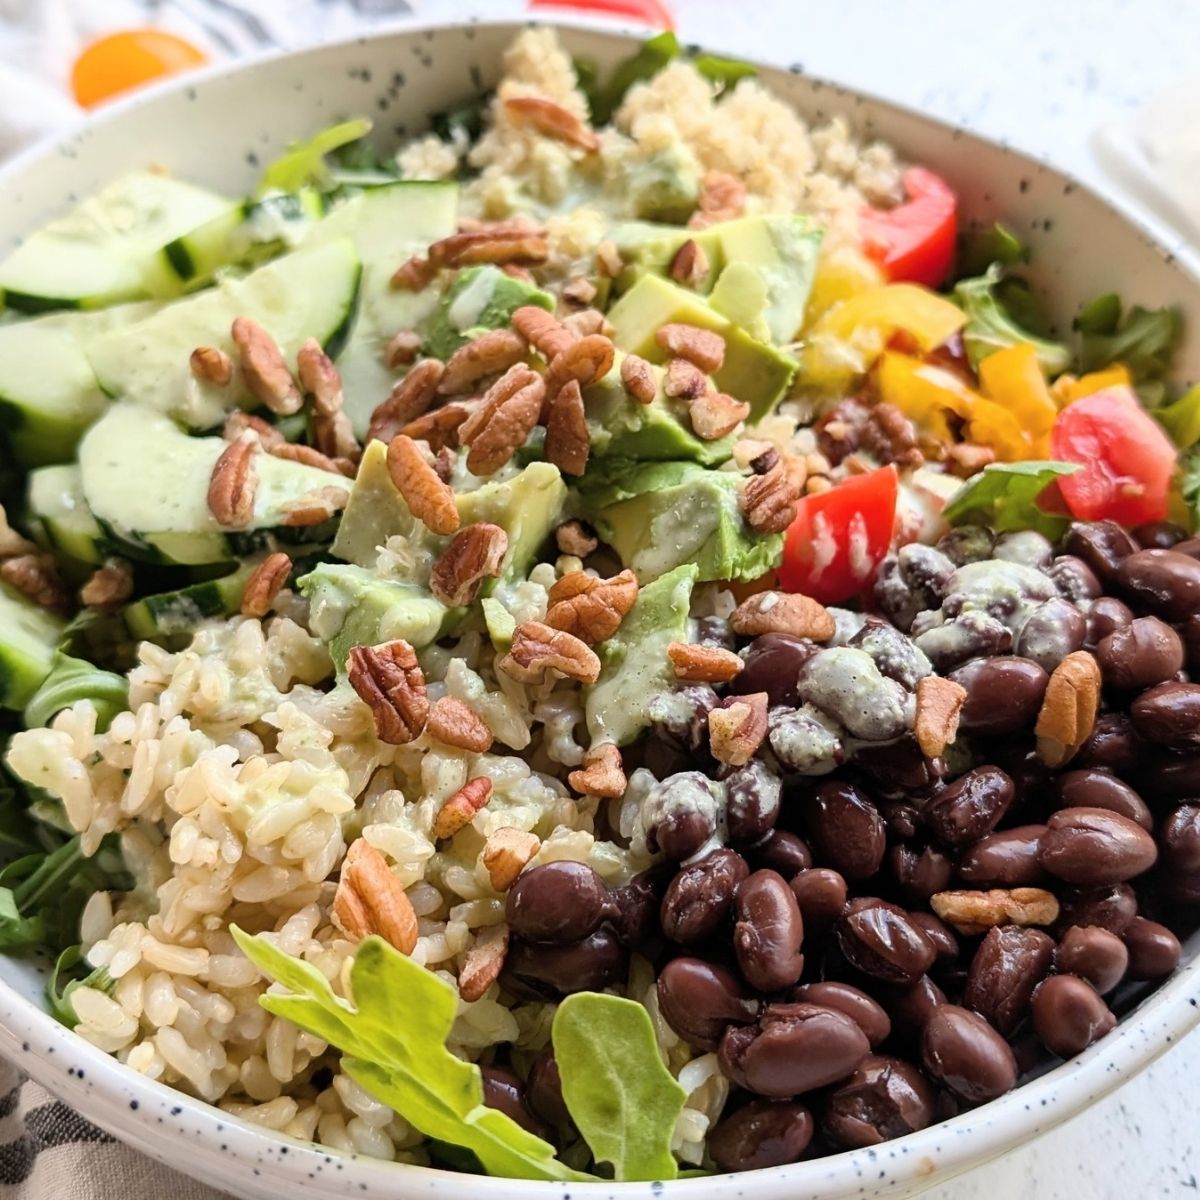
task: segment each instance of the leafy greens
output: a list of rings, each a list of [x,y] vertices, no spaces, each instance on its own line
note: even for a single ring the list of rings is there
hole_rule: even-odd
[[[1097,371],[1118,362],[1128,369],[1141,398],[1150,408],[1159,405],[1166,396],[1165,378],[1181,334],[1182,323],[1179,311],[1170,306],[1151,310],[1134,304],[1123,316],[1121,302],[1115,294],[1109,293],[1097,298],[1082,308],[1074,323],[1081,340],[1079,367],[1082,372]]]
[[[1066,518],[1043,510],[1037,504],[1038,497],[1058,478],[1081,470],[1079,464],[1050,461],[1027,461],[1023,462],[989,464],[978,474],[967,480],[946,506],[943,515],[950,524],[976,523],[986,525],[998,531],[1034,529],[1053,539],[1061,535],[1067,523]]]
[[[103,670],[84,660],[59,652],[55,656],[51,671],[27,704],[24,714],[26,726],[32,728],[47,725],[56,714],[81,700],[89,700],[97,711],[97,728],[103,732],[115,716],[128,707],[128,679],[124,676]]]
[[[372,129],[372,122],[363,116],[339,123],[321,131],[306,141],[291,144],[286,152],[266,168],[259,186],[259,194],[274,190],[293,192],[307,185],[328,188],[334,181],[326,156],[343,147],[364,137]]]

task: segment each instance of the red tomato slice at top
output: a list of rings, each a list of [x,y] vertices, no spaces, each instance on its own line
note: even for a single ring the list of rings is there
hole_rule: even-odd
[[[826,492],[805,496],[800,502],[797,517],[787,532],[779,582],[785,591],[804,593],[826,604],[842,602],[862,592],[869,585],[877,567],[891,545],[898,494],[898,476],[894,467],[889,466],[861,475],[849,477]]]
[[[563,9],[624,17],[652,26],[668,30],[675,29],[674,19],[669,9],[659,0],[529,0],[528,8],[532,10]]]
[[[1167,514],[1169,489],[1176,462],[1176,450],[1166,434],[1142,407],[1133,391],[1129,387],[1117,386],[1101,390],[1074,402],[1058,414],[1050,436],[1054,459],[1082,464],[1082,470],[1056,481],[1072,515],[1083,520],[1111,519],[1128,526],[1164,519]]]
[[[858,214],[864,252],[878,263],[892,282],[909,281],[932,287],[941,285],[949,274],[953,263],[957,233],[957,196],[941,177],[923,168],[913,167],[904,172],[903,180],[908,200],[889,210],[866,208]]]

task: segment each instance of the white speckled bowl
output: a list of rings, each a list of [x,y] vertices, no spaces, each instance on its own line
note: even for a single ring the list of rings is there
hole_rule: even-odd
[[[0,1052],[104,1129],[177,1169],[252,1200],[374,1196],[452,1200],[541,1200],[596,1199],[765,1200],[911,1195],[1009,1150],[1073,1116],[1153,1061],[1198,1022],[1199,938],[1193,938],[1181,971],[1092,1049],[1007,1096],[963,1116],[873,1149],[746,1175],[675,1182],[570,1186],[472,1177],[348,1156],[265,1132],[127,1069],[59,1025],[43,1009],[44,964],[0,957]],[[362,112],[376,118],[376,136],[385,144],[423,128],[430,113],[495,83],[502,49],[521,27],[514,23],[447,27],[408,26],[394,32],[186,77],[113,106],[72,134],[28,151],[0,172],[0,244],[5,245],[123,171],[155,162],[217,188],[246,191],[265,162],[290,139],[303,137],[337,117]],[[933,165],[956,185],[968,217],[986,222],[1002,216],[1033,248],[1033,282],[1054,317],[1065,324],[1078,301],[1117,288],[1127,301],[1181,306],[1190,331],[1178,359],[1183,380],[1200,379],[1200,259],[1164,226],[1139,225],[1057,171],[1021,155],[894,106],[785,70],[763,70],[764,80],[813,121],[843,113],[856,127],[894,142],[908,158]],[[610,65],[631,51],[636,35],[578,21],[562,30],[569,49]]]

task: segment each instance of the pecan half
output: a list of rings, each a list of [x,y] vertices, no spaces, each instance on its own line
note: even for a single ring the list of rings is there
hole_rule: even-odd
[[[1101,686],[1101,672],[1095,658],[1087,651],[1075,651],[1064,658],[1051,674],[1035,729],[1038,756],[1049,766],[1056,768],[1065,765],[1077,752],[1092,732],[1098,714]]]
[[[581,558],[585,558],[596,550],[599,544],[598,540],[579,520],[571,520],[559,525],[555,531],[556,546],[561,553]]]
[[[191,353],[189,360],[190,369],[194,377],[201,382],[220,387],[228,386],[233,376],[233,364],[229,355],[219,348],[205,345],[196,347]]]
[[[254,468],[254,461],[261,444],[255,433],[248,431],[239,435],[237,439],[228,443],[214,464],[207,493],[207,501],[210,512],[220,527],[234,529],[247,527],[253,519],[257,480]]]
[[[297,366],[301,387],[310,399],[314,413],[330,415],[342,409],[344,402],[344,397],[340,375],[333,362],[316,339],[309,338],[300,347],[297,357]]]
[[[946,448],[947,461],[951,474],[966,479],[976,474],[996,460],[995,450],[991,446],[965,442],[963,443],[953,443]]]
[[[412,513],[434,533],[443,536],[452,534],[458,530],[460,521],[453,490],[439,477],[434,467],[429,464],[415,441],[404,434],[397,434],[388,445],[387,464],[390,476]]]
[[[569,314],[562,319],[563,327],[577,339],[596,334],[611,338],[615,335],[615,328],[601,310],[594,308],[586,308]]]
[[[609,278],[615,278],[623,272],[625,265],[619,249],[615,243],[608,238],[598,243],[595,250],[595,258],[598,271],[603,275]]]
[[[536,278],[531,270],[514,262],[501,263],[500,269],[505,275],[536,287]]]
[[[664,395],[673,399],[692,400],[703,396],[710,390],[710,381],[701,369],[686,358],[676,357],[668,361],[663,384]]]
[[[694,288],[708,277],[711,268],[707,255],[700,244],[689,237],[678,250],[671,261],[668,272],[672,279],[688,288]]]
[[[549,255],[549,246],[543,231],[523,225],[491,225],[483,229],[456,233],[429,246],[429,260],[435,267],[459,267],[478,264],[535,263],[545,262]]]
[[[475,942],[468,951],[458,978],[459,992],[464,1001],[471,1002],[481,999],[499,976],[503,968],[508,948],[510,934],[506,926],[501,925],[490,927],[480,932]]]
[[[608,580],[580,571],[570,572],[556,581],[549,591],[546,624],[555,629],[562,630],[589,644],[596,644],[613,636],[636,600],[639,588],[634,572],[627,569]]]
[[[615,356],[615,348],[610,338],[600,334],[590,334],[573,343],[551,360],[545,379],[546,394],[554,395],[570,379],[576,380],[582,388],[587,387],[607,374],[612,367]]]
[[[337,923],[350,939],[359,940],[373,934],[381,936],[403,954],[410,955],[417,944],[418,920],[407,894],[379,851],[362,837],[351,844],[344,858],[333,903],[333,914]]]
[[[621,380],[627,392],[638,402],[645,405],[652,403],[656,397],[658,389],[656,378],[649,362],[639,356],[630,354],[623,358],[620,369]]]
[[[322,524],[330,519],[345,506],[349,498],[349,491],[344,487],[330,485],[310,491],[282,506],[283,517],[282,524],[289,527],[311,527]]]
[[[447,395],[466,393],[477,380],[506,371],[515,364],[524,360],[528,347],[524,338],[512,330],[495,329],[487,331],[457,349],[446,363],[445,370],[438,386],[438,392]]]
[[[448,404],[421,416],[402,427],[399,432],[417,441],[425,441],[435,453],[448,448],[457,447],[459,440],[459,430],[470,414],[466,405]]]
[[[697,205],[698,210],[689,221],[689,228],[703,228],[715,223],[736,218],[744,212],[746,200],[746,186],[738,177],[723,171],[713,169],[706,172],[701,182],[701,189]]]
[[[576,276],[567,282],[562,288],[560,294],[562,300],[566,303],[582,307],[590,305],[595,299],[597,295],[597,285],[585,276]]]
[[[91,575],[80,591],[80,600],[87,607],[108,608],[124,603],[133,594],[134,578],[132,565],[120,558],[109,558]]]
[[[545,310],[537,306],[523,306],[514,311],[511,319],[513,327],[522,337],[549,361],[573,344],[574,339],[558,319]]]
[[[268,451],[271,456],[298,463],[333,474],[342,474],[341,468],[332,458],[313,447],[298,443],[283,442],[274,446]]]
[[[689,415],[694,432],[703,440],[716,440],[732,432],[750,415],[750,405],[719,392],[709,392],[693,400],[689,407]]]
[[[510,827],[500,827],[488,837],[481,855],[481,860],[488,874],[491,885],[496,892],[505,892],[510,888],[526,865],[540,851],[541,841],[535,834]]]
[[[443,744],[477,753],[485,753],[492,747],[493,735],[489,727],[470,705],[452,696],[443,696],[434,702],[429,712],[426,728],[428,734]]]
[[[255,415],[247,413],[242,410],[235,410],[227,416],[222,432],[224,441],[232,442],[248,431],[257,437],[263,448],[268,450],[285,443],[286,439],[279,429]]]
[[[1041,888],[1023,887],[1009,890],[997,889],[982,891],[960,890],[935,893],[929,902],[936,915],[965,935],[972,936],[999,925],[1012,924],[1027,926],[1050,925],[1058,919],[1060,907],[1055,895]]]
[[[434,564],[431,575],[430,586],[434,595],[452,608],[472,603],[476,597],[484,579],[499,575],[508,547],[508,535],[502,527],[488,523],[475,523],[460,530]]]
[[[568,776],[568,782],[573,789],[581,794],[607,798],[616,798],[625,794],[627,781],[619,748],[614,743],[601,743],[590,748],[584,755],[581,768],[571,771]]]
[[[257,566],[245,585],[241,599],[240,610],[243,615],[261,618],[269,612],[276,597],[287,581],[293,566],[291,558],[284,552],[273,552]]]
[[[421,291],[431,283],[438,273],[438,266],[428,256],[414,255],[399,266],[390,277],[390,286],[396,289],[412,291]]]
[[[736,608],[730,619],[734,632],[751,637],[767,633],[782,633],[819,642],[828,641],[835,633],[835,621],[826,609],[816,601],[802,594],[773,591],[764,591],[749,597]]]
[[[481,407],[459,427],[459,440],[468,446],[467,467],[476,476],[491,475],[507,463],[517,449],[523,444],[538,421],[547,386],[542,377],[523,364],[518,364],[509,370],[485,395]]]
[[[550,406],[544,449],[545,458],[564,474],[578,476],[584,474],[590,453],[590,439],[582,393],[578,382],[571,378],[559,391]]]
[[[445,368],[440,360],[428,358],[416,363],[393,387],[388,397],[373,410],[367,433],[368,442],[374,439],[389,441],[406,425],[427,412],[433,406]]]
[[[320,452],[340,466],[339,460],[348,460],[352,467],[361,459],[361,448],[354,434],[352,422],[346,412],[339,410],[328,414],[314,412],[311,417],[311,426],[314,445]]]
[[[512,96],[504,98],[504,105],[509,114],[530,125],[541,134],[573,145],[590,153],[597,151],[600,145],[599,139],[595,133],[586,123],[559,104],[539,96]]]
[[[401,638],[375,646],[355,646],[350,650],[347,662],[348,679],[355,692],[372,710],[377,736],[386,743],[400,745],[413,741],[425,728],[429,707],[423,675],[412,646]]]
[[[752,757],[767,735],[769,694],[761,692],[727,698],[720,706],[709,711],[708,718],[709,740],[712,754],[718,761],[735,766],[744,765]]]
[[[755,474],[746,480],[740,491],[740,505],[748,523],[758,532],[766,534],[780,533],[789,528],[796,518],[800,493],[780,461],[773,447],[754,460],[755,464],[768,455],[774,455],[774,465],[761,474]]]
[[[581,639],[567,632],[536,621],[524,621],[515,628],[510,651],[497,664],[499,669],[520,682],[537,683],[543,680],[549,669],[584,683],[594,683],[599,676],[600,662],[594,651]]]
[[[59,575],[56,563],[50,555],[35,552],[17,555],[0,561],[0,578],[41,607],[57,611],[65,610],[69,605],[70,599],[67,589]]]
[[[303,402],[301,393],[277,344],[265,328],[252,318],[240,315],[232,323],[231,336],[238,353],[239,364],[248,388],[257,400],[277,415],[289,415],[298,412]]]
[[[664,352],[672,356],[688,359],[708,375],[719,370],[724,363],[725,351],[725,340],[719,333],[698,326],[682,323],[669,323],[661,326],[655,333],[656,343]]]
[[[914,731],[921,753],[930,758],[938,757],[956,740],[960,716],[967,694],[965,688],[952,680],[932,675],[918,680],[916,687]]]
[[[413,330],[403,329],[394,334],[385,346],[383,357],[385,365],[392,369],[411,364],[416,360],[423,340],[420,334]]]
[[[672,642],[667,651],[677,679],[694,682],[727,683],[737,676],[744,666],[743,660],[732,651],[717,647],[678,642]]]
[[[437,812],[431,827],[431,834],[435,840],[448,839],[465,827],[473,820],[476,813],[488,804],[492,796],[493,786],[491,779],[486,777],[477,777],[470,780],[450,797]]]

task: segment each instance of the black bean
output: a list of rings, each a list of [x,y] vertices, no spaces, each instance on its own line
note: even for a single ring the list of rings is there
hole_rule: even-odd
[[[728,969],[696,958],[682,957],[671,961],[660,972],[656,987],[659,1007],[665,1021],[677,1035],[695,1047],[708,1051],[716,1050],[727,1028],[731,1025],[752,1023],[760,1010],[758,1002],[748,996],[742,982]]]
[[[527,1107],[524,1087],[517,1076],[507,1070],[485,1065],[481,1069],[484,1105],[502,1112],[535,1136],[545,1138],[549,1137],[549,1130]]]
[[[709,1135],[708,1150],[718,1171],[735,1172],[769,1168],[794,1163],[802,1157],[813,1136],[814,1124],[810,1113],[803,1105],[789,1101],[753,1100],[719,1122]]]
[[[991,928],[980,944],[971,962],[964,997],[964,1004],[982,1016],[1003,1035],[1010,1036],[1027,1013],[1034,990],[1052,967],[1055,945],[1053,939],[1040,930],[1012,925]]]
[[[1001,560],[1019,563],[1040,570],[1050,566],[1054,556],[1054,547],[1045,536],[1033,530],[1018,530],[1003,533],[996,540],[993,557]]]
[[[921,1039],[921,1057],[925,1071],[967,1104],[979,1104],[997,1097],[1014,1088],[1017,1078],[1017,1065],[1011,1049],[1003,1039],[981,1016],[957,1005],[943,1004],[934,1011],[924,1026]]]
[[[564,1128],[572,1123],[563,1095],[560,1073],[554,1053],[548,1047],[538,1055],[531,1066],[526,1087],[526,1102],[535,1114],[550,1125],[559,1128]]]
[[[981,561],[992,557],[995,539],[991,531],[981,526],[960,526],[951,530],[936,542],[936,549],[947,557],[957,567],[970,562]]]
[[[577,942],[591,934],[607,919],[616,915],[617,909],[606,884],[594,869],[582,862],[556,861],[531,868],[520,875],[506,895],[506,919],[510,929],[516,935],[532,941],[562,944]]]
[[[627,967],[626,950],[612,931],[602,927],[580,942],[566,945],[537,944],[514,938],[511,942],[503,971],[503,982],[508,989],[523,997],[548,1000],[582,991],[601,991],[624,979]]]
[[[1034,995],[1031,1007],[1033,1028],[1039,1039],[1047,1049],[1063,1058],[1073,1057],[1115,1027],[1116,1018],[1095,990],[1084,980],[1072,975],[1066,974],[1051,977],[1043,982]]]
[[[1126,690],[1146,688],[1173,678],[1183,665],[1185,656],[1182,640],[1174,629],[1156,617],[1141,617],[1107,635],[1097,644],[1095,654],[1106,686]]]
[[[1058,792],[1063,808],[1088,807],[1105,809],[1130,819],[1146,830],[1153,830],[1153,818],[1149,808],[1135,790],[1109,772],[1095,768],[1084,768],[1064,773],[1058,777]]]
[[[1129,962],[1128,950],[1120,938],[1108,930],[1093,926],[1072,926],[1065,931],[1054,956],[1059,972],[1078,976],[1088,982],[1098,994],[1104,995],[1115,989],[1125,975]]]
[[[667,886],[673,876],[670,864],[660,864],[636,876],[627,884],[612,891],[611,897],[617,911],[612,919],[613,927],[622,941],[633,948],[651,947],[660,942],[659,908]]]
[[[885,799],[877,802],[877,807],[884,822],[889,837],[906,841],[915,837],[922,824],[921,810],[916,805],[907,800],[893,799]]]
[[[1192,673],[1194,679],[1200,672],[1200,614],[1194,614],[1183,625],[1183,638],[1188,666]]]
[[[1135,618],[1132,610],[1123,602],[1115,597],[1101,596],[1092,602],[1087,614],[1087,636],[1085,644],[1089,647],[1094,647],[1111,633],[1129,626]]]
[[[836,872],[827,868],[812,868],[801,871],[792,877],[789,884],[796,898],[806,928],[818,934],[829,928],[841,913],[846,904],[848,891],[844,878]]]
[[[717,828],[718,808],[709,779],[701,771],[679,772],[656,784],[643,808],[646,825],[646,844],[652,853],[660,852],[671,861],[682,861],[697,853],[713,836]]]
[[[969,771],[934,795],[923,811],[926,823],[935,836],[947,846],[958,847],[974,842],[992,831],[1008,810],[1015,793],[1013,781],[1005,772],[996,767],[986,766]]]
[[[710,615],[696,619],[696,629],[694,641],[698,644],[722,649],[735,650],[736,642],[730,621],[725,617]]]
[[[875,617],[868,617],[862,628],[849,639],[848,645],[866,652],[872,658],[881,674],[898,682],[907,689],[913,690],[920,679],[931,673],[930,663],[909,637],[890,623]]]
[[[1140,917],[1134,917],[1125,930],[1123,937],[1129,956],[1127,977],[1131,979],[1156,981],[1166,978],[1178,967],[1182,951],[1178,938],[1166,927],[1156,922]]]
[[[812,865],[812,856],[806,843],[795,834],[779,829],[774,829],[746,852],[756,868],[768,868],[776,871],[786,879],[790,879]]]
[[[823,1118],[823,1129],[834,1142],[851,1149],[867,1147],[922,1129],[933,1122],[935,1109],[934,1093],[926,1079],[914,1065],[897,1058],[871,1055],[861,1063],[852,1076],[833,1090],[827,1098]]]
[[[1200,684],[1173,682],[1160,684],[1143,693],[1132,703],[1131,716],[1135,730],[1147,741],[1174,749],[1200,749]]]
[[[734,948],[742,975],[754,989],[765,992],[780,991],[797,983],[803,970],[804,957],[800,950],[803,937],[803,922],[795,897],[782,876],[771,870],[761,870],[752,874],[738,886],[736,897],[737,921],[734,930]]]
[[[667,743],[688,754],[707,753],[708,741],[708,713],[720,705],[720,699],[714,689],[706,684],[695,683],[680,687],[673,691],[653,698],[647,708],[652,730]]]
[[[1185,620],[1200,609],[1200,561],[1174,550],[1141,550],[1123,560],[1118,575],[1118,583],[1123,591],[1135,604],[1167,620],[1176,621]]]
[[[778,818],[781,804],[782,785],[778,776],[756,758],[730,772],[724,779],[727,790],[726,816],[728,839],[733,844],[752,843],[760,840],[772,830]]]
[[[1132,535],[1142,549],[1170,549],[1186,539],[1188,535],[1184,529],[1175,523],[1167,521],[1157,521],[1139,525],[1131,530]]]
[[[960,945],[957,937],[947,924],[931,912],[909,912],[909,919],[922,931],[933,946],[937,957],[935,962],[939,964],[952,962],[958,958],[960,951]]]
[[[693,944],[713,934],[726,919],[732,908],[737,885],[750,874],[745,860],[734,851],[722,848],[712,851],[701,860],[682,869],[671,882],[662,901],[660,916],[663,932],[669,939],[684,945]]]
[[[862,898],[849,903],[836,925],[838,944],[847,960],[857,969],[872,977],[891,984],[913,984],[932,966],[936,958],[936,950],[920,928],[913,924],[904,910],[895,905],[873,898]]]
[[[1145,793],[1153,798],[1172,799],[1179,800],[1200,795],[1200,754],[1192,753],[1176,754],[1163,752],[1139,764]]]
[[[1032,824],[990,834],[965,850],[958,864],[958,873],[962,880],[973,885],[989,887],[1016,887],[1035,886],[1043,881],[1045,874],[1039,859],[1041,840],[1046,831],[1046,825]]]
[[[884,824],[879,812],[863,792],[851,784],[843,782],[827,782],[818,787],[808,813],[809,824],[812,840],[820,857],[848,880],[866,879],[878,872],[886,847],[886,834]]]
[[[1159,841],[1161,846],[1163,863],[1169,874],[1185,876],[1194,876],[1200,873],[1200,804],[1185,804],[1173,809],[1164,822]]]
[[[1060,915],[1057,928],[1063,930],[1073,925],[1101,927],[1122,936],[1137,914],[1137,896],[1132,888],[1126,882],[1105,887],[1072,889],[1059,893]]]
[[[1047,672],[1051,672],[1069,654],[1081,648],[1087,639],[1088,621],[1075,605],[1061,598],[1053,598],[1042,603],[1032,611],[1022,627],[1014,646],[1015,653],[1037,663]]]
[[[938,550],[918,542],[912,542],[901,547],[897,553],[901,574],[905,581],[913,591],[931,599],[925,608],[937,608],[955,571],[955,564]]]
[[[1077,603],[1097,598],[1103,594],[1103,586],[1096,574],[1084,560],[1073,555],[1059,555],[1045,572],[1055,584],[1063,597]]]
[[[945,767],[943,759],[929,759],[920,750],[914,738],[906,737],[889,744],[871,746],[854,758],[854,766],[871,777],[874,785],[883,793],[922,796],[935,786],[944,774]]]
[[[1044,869],[1057,878],[1082,886],[1103,886],[1122,882],[1141,874],[1153,866],[1157,856],[1157,848],[1151,835],[1134,822],[1113,812],[1097,808],[1070,808],[1054,813],[1047,822],[1047,832],[1041,839],[1040,862]]]
[[[1125,775],[1135,770],[1139,763],[1140,755],[1139,745],[1130,720],[1124,713],[1110,713],[1099,716],[1092,731],[1075,759],[1077,765],[1107,769],[1118,775]]]
[[[859,1025],[840,1011],[808,1004],[776,1004],[768,1006],[754,1026],[731,1026],[722,1038],[719,1053],[723,1073],[735,1084],[758,1095],[773,1098],[791,1098],[849,1077],[870,1051],[869,1042]]]
[[[796,988],[792,994],[792,1002],[809,1004],[830,1008],[843,1013],[856,1022],[865,1034],[872,1048],[879,1046],[891,1033],[891,1023],[885,1009],[864,992],[849,984],[833,981],[806,984]]]
[[[918,1037],[926,1024],[937,1008],[946,1003],[946,995],[927,974],[910,987],[888,987],[878,990],[877,995],[892,1019],[894,1031],[907,1038]]]
[[[736,694],[767,692],[771,706],[797,707],[800,703],[798,684],[800,669],[820,648],[811,641],[780,633],[768,633],[756,637],[743,656],[745,666],[728,686],[729,692]]]
[[[1066,553],[1082,559],[1102,582],[1109,583],[1113,581],[1122,562],[1128,557],[1139,550],[1138,543],[1116,522],[1106,520],[1092,523],[1075,522],[1071,525],[1063,541],[1063,547]]]
[[[1048,682],[1047,671],[1030,659],[1012,656],[988,659],[975,659],[954,671],[948,676],[967,690],[967,695],[960,716],[959,728],[963,732],[987,735],[1004,735],[1032,728],[1037,718]]]
[[[955,867],[950,858],[942,851],[932,846],[919,847],[908,844],[894,845],[888,855],[893,876],[905,897],[914,901],[927,902],[931,896],[948,888]]]
[[[1182,553],[1194,558],[1200,559],[1200,535],[1194,535],[1176,544],[1173,548],[1177,553]]]

